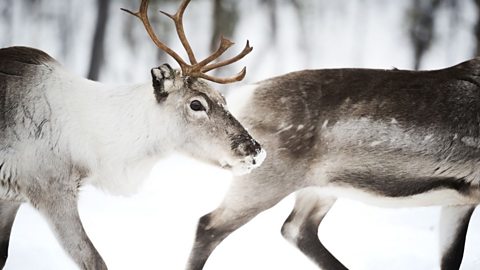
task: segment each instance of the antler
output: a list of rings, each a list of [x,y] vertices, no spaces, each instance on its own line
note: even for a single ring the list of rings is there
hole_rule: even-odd
[[[183,76],[187,76],[201,78],[214,82],[224,84],[240,81],[246,76],[246,66],[237,74],[231,77],[223,78],[207,75],[205,73],[214,69],[228,65],[238,61],[251,52],[253,48],[249,44],[248,40],[243,50],[237,55],[231,58],[215,63],[211,63],[219,58],[224,52],[234,44],[233,42],[227,39],[222,36],[220,42],[219,48],[213,53],[200,62],[197,61],[185,34],[183,24],[183,14],[190,0],[183,0],[175,14],[169,14],[163,11],[160,12],[173,20],[175,25],[178,36],[183,46],[187,53],[190,63],[188,64],[174,51],[158,39],[153,30],[149,21],[147,13],[149,0],[142,0],[139,11],[135,12],[122,8],[122,10],[136,17],[141,20],[148,34],[157,47],[164,51],[175,59],[180,66]]]

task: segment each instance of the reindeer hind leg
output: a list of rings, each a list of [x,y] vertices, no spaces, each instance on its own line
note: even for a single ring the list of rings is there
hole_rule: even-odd
[[[334,203],[336,199],[321,197],[313,191],[308,188],[303,190],[298,191],[294,208],[282,227],[282,235],[299,249],[319,266],[323,269],[329,269],[342,270],[347,269],[340,261],[335,258],[321,242],[318,236],[318,228],[321,222]]]
[[[440,242],[442,250],[441,267],[442,270],[459,270],[463,257],[468,225],[475,208],[474,206],[446,206],[441,209],[440,230]]]
[[[208,258],[215,248],[230,234],[248,222],[258,214],[268,209],[276,204],[287,195],[294,191],[284,187],[265,184],[266,180],[269,176],[264,175],[260,169],[258,169],[249,175],[235,179],[220,206],[212,212],[204,216],[199,220],[194,243],[186,268],[189,270],[202,270]],[[277,180],[280,181],[277,177],[271,181]]]
[[[5,266],[8,255],[8,251],[9,247],[11,230],[18,210],[21,203],[2,201],[0,203],[0,270]]]

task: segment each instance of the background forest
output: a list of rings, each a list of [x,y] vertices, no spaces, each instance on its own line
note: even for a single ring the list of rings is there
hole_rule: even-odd
[[[226,87],[225,92],[242,85],[300,69],[351,67],[373,68],[432,69],[451,66],[480,54],[480,0],[193,0],[185,14],[185,30],[194,50],[200,58],[215,50],[221,34],[236,42],[230,53],[234,54],[241,50],[247,38],[255,49],[243,60],[229,68],[222,69],[220,75],[233,74],[246,64],[248,73],[244,82]],[[112,196],[87,186],[80,197],[80,212],[87,232],[111,269],[182,269],[186,261],[198,218],[218,205],[228,187],[230,174],[180,156],[174,156],[160,162],[140,193],[128,198]],[[49,53],[71,71],[81,76],[111,84],[139,83],[150,80],[150,68],[168,62],[175,66],[173,61],[153,45],[139,21],[119,8],[137,9],[139,0],[0,0],[0,47],[19,45],[36,47]],[[438,208],[394,209],[381,209],[341,199],[322,224],[319,234],[328,248],[351,269],[438,269],[437,231]],[[280,227],[292,207],[294,197],[290,196],[272,209],[263,213],[223,242],[208,261],[205,269],[318,269],[281,237]],[[26,204],[21,208],[13,229],[11,255],[5,269],[76,269],[59,246],[42,217]],[[159,37],[176,51],[185,55],[170,20],[156,11],[175,12],[179,0],[151,0],[150,17]],[[473,216],[467,243],[465,262],[462,269],[480,269],[480,213]]]
[[[237,50],[241,49],[246,39],[250,39],[255,51],[246,59],[249,71],[248,82],[298,69],[330,67],[372,67],[425,68],[440,67],[477,55],[480,32],[478,16],[480,0],[409,0],[405,1],[367,0],[243,0],[197,0],[191,3],[185,15],[186,32],[198,55],[205,55],[217,48],[219,37],[223,35],[237,42]],[[73,1],[51,0],[3,0],[0,4],[0,46],[29,45],[44,49],[69,68],[86,77],[107,82],[121,83],[144,79],[148,74],[144,70],[148,67],[172,61],[153,45],[137,20],[120,11],[121,7],[132,9],[137,8],[137,0],[93,0]],[[150,17],[161,39],[178,51],[183,53],[170,20],[155,10],[174,11],[179,3],[175,0],[160,0],[151,2]]]

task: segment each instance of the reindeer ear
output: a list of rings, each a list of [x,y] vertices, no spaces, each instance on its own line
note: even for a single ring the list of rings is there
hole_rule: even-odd
[[[172,84],[167,82],[175,79],[176,72],[168,64],[164,64],[160,66],[151,69],[152,81],[155,96],[158,102],[165,100],[168,96],[168,88],[172,86]]]

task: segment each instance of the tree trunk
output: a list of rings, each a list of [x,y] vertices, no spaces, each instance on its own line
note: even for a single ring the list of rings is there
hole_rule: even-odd
[[[237,4],[236,0],[213,0],[213,33],[212,38],[210,44],[210,50],[214,51],[219,47],[220,38],[222,35],[228,38],[232,37],[235,31],[236,25],[239,18]]]
[[[480,0],[474,0],[475,6],[476,4],[477,18],[476,23],[474,29],[475,41],[476,43],[475,56],[480,56]]]
[[[263,0],[263,2],[267,7],[268,11],[268,15],[270,27],[270,38],[274,44],[275,42],[276,44],[278,33],[278,28],[277,7],[277,0]]]
[[[101,67],[104,61],[104,45],[105,33],[108,16],[108,12],[110,0],[97,0],[98,8],[97,18],[97,22],[94,36],[93,40],[91,57],[89,71],[87,77],[92,80],[98,80],[100,72]]]
[[[411,10],[410,27],[409,32],[414,51],[414,69],[418,70],[420,67],[422,59],[425,53],[429,48],[434,38],[434,22],[435,14],[442,0],[416,0],[413,2],[413,6]]]

